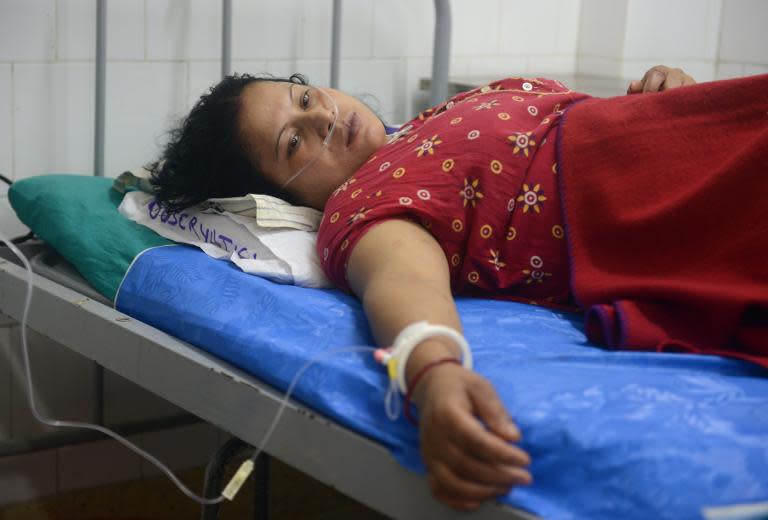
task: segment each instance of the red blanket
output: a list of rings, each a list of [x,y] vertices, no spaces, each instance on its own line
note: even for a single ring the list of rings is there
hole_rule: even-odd
[[[569,249],[572,291],[580,307],[586,311],[586,327],[589,338],[614,348],[705,353],[736,357],[768,366],[768,75],[701,84],[660,93],[587,100],[569,109],[560,128],[559,171]]]

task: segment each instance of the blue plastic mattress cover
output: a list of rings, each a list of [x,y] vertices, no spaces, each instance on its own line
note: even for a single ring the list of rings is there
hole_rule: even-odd
[[[524,435],[522,446],[531,454],[534,485],[515,489],[501,501],[548,518],[623,519],[701,518],[701,507],[768,501],[768,371],[739,361],[695,355],[604,351],[586,343],[580,317],[513,302],[459,298],[457,303],[465,331],[475,357],[475,370],[491,380]],[[198,250],[183,246],[152,248],[136,259],[124,280],[116,301],[117,309],[214,354],[284,392],[305,361],[329,348],[374,344],[360,303],[342,292],[280,285],[243,273],[228,262],[213,260]],[[403,418],[393,423],[386,416],[383,403],[387,382],[384,370],[365,352],[331,357],[309,369],[296,387],[294,398],[328,417],[388,447],[399,462],[416,471],[424,471],[418,451],[418,431]]]

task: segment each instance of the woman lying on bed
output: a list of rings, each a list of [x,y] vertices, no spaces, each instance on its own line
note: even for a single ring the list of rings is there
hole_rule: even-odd
[[[589,338],[616,348],[692,351],[731,355],[767,365],[768,219],[765,165],[768,160],[768,76],[697,85],[681,70],[658,66],[630,85],[627,96],[601,100],[573,92],[555,80],[508,78],[460,95],[423,113],[389,136],[376,115],[358,100],[336,90],[311,88],[299,75],[286,80],[264,80],[245,75],[227,78],[202,97],[173,137],[153,178],[158,198],[176,212],[209,198],[265,193],[325,211],[318,237],[318,254],[332,281],[360,297],[378,344],[390,346],[408,325],[422,321],[462,330],[452,295],[459,294],[515,300],[559,308],[579,308],[587,312],[586,325]],[[421,450],[434,496],[453,507],[468,510],[516,485],[530,484],[529,456],[514,444],[522,436],[487,380],[456,362],[462,353],[456,341],[427,327],[405,365],[405,390],[419,411]]]

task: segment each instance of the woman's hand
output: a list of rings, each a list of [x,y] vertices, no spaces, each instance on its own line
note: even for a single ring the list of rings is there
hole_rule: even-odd
[[[682,70],[678,68],[672,68],[661,65],[657,65],[646,72],[641,80],[632,81],[628,87],[627,94],[632,94],[652,92],[658,92],[683,86],[696,84],[696,81]]]
[[[429,371],[418,385],[414,400],[420,409],[420,437],[421,453],[428,470],[430,487],[435,497],[455,509],[466,510],[476,509],[483,501],[505,494],[515,485],[529,485],[533,479],[526,468],[530,463],[530,457],[521,449],[508,443],[519,441],[521,437],[492,386],[485,378],[460,366],[445,364],[436,367]]]

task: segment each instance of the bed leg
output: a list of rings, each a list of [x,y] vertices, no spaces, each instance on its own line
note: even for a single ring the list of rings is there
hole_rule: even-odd
[[[269,479],[270,457],[267,453],[262,452],[257,458],[255,462],[254,477],[254,520],[268,520],[269,516]]]
[[[206,468],[203,494],[204,498],[214,498],[220,495],[225,484],[222,482],[227,467],[233,463],[238,464],[253,454],[255,448],[239,439],[233,437],[220,447],[210,460]],[[269,456],[263,452],[255,461],[255,472],[254,476],[255,490],[254,518],[258,520],[266,520],[268,516],[269,481],[268,475],[269,467]],[[222,503],[212,505],[203,506],[201,516],[202,520],[218,520]]]

